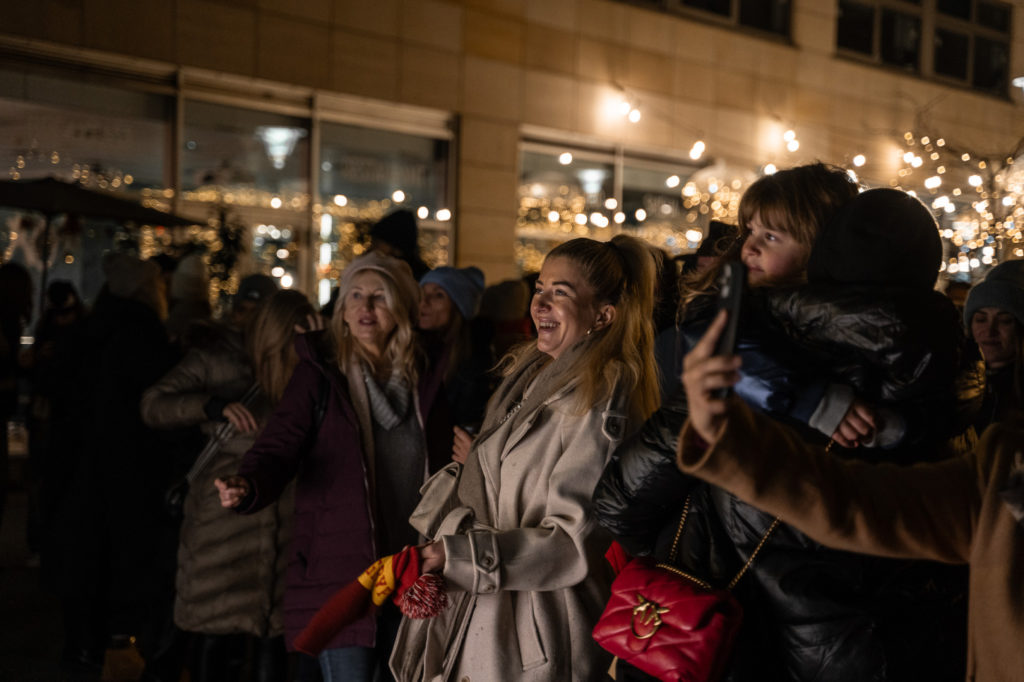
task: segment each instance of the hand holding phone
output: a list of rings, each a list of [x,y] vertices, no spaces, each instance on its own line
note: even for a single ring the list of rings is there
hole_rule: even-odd
[[[729,261],[724,264],[717,281],[719,286],[718,297],[718,309],[727,309],[727,317],[726,326],[718,340],[714,355],[719,356],[725,355],[729,356],[734,355],[736,351],[737,335],[746,278],[746,270],[741,261]],[[731,393],[731,389],[721,389],[716,392],[716,397],[724,398]]]

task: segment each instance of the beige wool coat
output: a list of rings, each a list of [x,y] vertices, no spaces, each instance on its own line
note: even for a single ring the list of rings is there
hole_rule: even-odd
[[[706,448],[687,424],[679,440],[679,468],[727,490],[767,512],[775,514],[821,543],[845,550],[895,557],[928,559],[970,565],[968,618],[968,667],[965,678],[970,682],[1019,682],[1024,679],[1024,528],[1003,498],[1004,491],[1024,485],[1024,421],[991,425],[970,454],[916,466],[874,465],[831,457],[800,439],[795,432],[737,402],[718,440]]]
[[[439,616],[428,621],[404,621],[390,662],[397,679],[405,682],[450,680],[487,682],[603,679],[612,658],[592,641],[591,632],[607,601],[612,576],[604,556],[611,539],[597,524],[591,512],[591,495],[613,449],[625,431],[626,417],[619,407],[623,397],[616,392],[609,401],[578,415],[572,406],[577,381],[524,380],[525,395],[518,390],[512,376],[496,392],[481,434],[473,447],[459,483],[460,505],[447,515],[443,525],[460,531],[438,535],[446,550],[444,578],[455,604]]]

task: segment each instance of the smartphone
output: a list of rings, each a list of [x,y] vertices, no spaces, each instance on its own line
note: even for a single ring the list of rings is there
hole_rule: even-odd
[[[726,326],[719,338],[715,350],[715,355],[735,355],[738,327],[741,314],[741,308],[746,278],[746,270],[742,262],[736,260],[725,263],[718,277],[719,290],[718,295],[718,308],[728,310]],[[720,389],[715,392],[716,397],[724,398],[731,393],[731,388]]]

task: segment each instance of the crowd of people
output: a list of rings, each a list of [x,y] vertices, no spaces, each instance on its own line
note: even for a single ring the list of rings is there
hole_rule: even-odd
[[[654,680],[641,661],[614,660],[592,637],[616,575],[605,554],[614,543],[631,557],[648,557],[721,588],[740,575],[732,592],[745,615],[722,679],[807,681],[1014,680],[1024,668],[1021,539],[1024,526],[1024,260],[1000,263],[957,304],[935,289],[943,252],[935,219],[919,199],[895,189],[863,190],[844,169],[817,163],[764,175],[742,195],[737,226],[715,223],[697,257],[680,262],[630,236],[573,239],[551,249],[535,277],[487,286],[479,268],[429,267],[419,258],[414,215],[398,210],[373,226],[371,249],[345,267],[331,302],[322,310],[263,274],[244,277],[223,320],[212,320],[201,259],[189,257],[165,278],[158,263],[119,253],[104,258],[105,288],[89,310],[67,283],[51,283],[33,348],[19,360],[11,345],[31,311],[31,286],[11,264],[0,267],[4,296],[0,406],[10,415],[15,373],[29,375],[33,481],[29,539],[62,606],[67,679],[98,681],[105,649],[131,634],[145,661],[144,680],[239,681],[606,680]],[[315,657],[295,650],[294,641],[324,605],[378,559],[413,548],[420,571],[442,577],[450,605],[433,618],[410,619],[389,600],[341,625]],[[714,353],[728,314],[717,309],[721,269],[738,259],[747,269],[735,354]]]

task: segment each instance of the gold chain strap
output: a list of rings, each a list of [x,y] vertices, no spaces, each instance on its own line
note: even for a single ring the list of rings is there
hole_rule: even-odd
[[[761,541],[751,554],[751,558],[746,561],[743,566],[729,584],[729,589],[736,587],[736,584],[742,579],[743,575],[751,566],[754,562],[754,559],[765,545],[773,531],[778,525],[780,520],[777,515],[768,527],[765,531],[765,535],[761,537]],[[835,440],[829,440],[827,445],[825,445],[825,453],[830,452],[836,442]],[[687,498],[687,503],[689,502],[689,498]]]
[[[698,578],[679,569],[674,566],[680,540],[689,512],[691,500],[691,496],[687,495],[675,536],[672,544],[667,562],[657,564],[657,566],[694,582],[705,589],[713,589],[710,584]],[[737,575],[730,582],[727,589],[732,590],[751,566],[754,560],[780,522],[780,518],[776,517],[760,539],[759,543]]]
[[[752,564],[755,558],[765,544],[771,534],[781,522],[777,516],[765,532],[756,548],[752,553],[743,567],[728,585],[729,590],[733,589]]]

